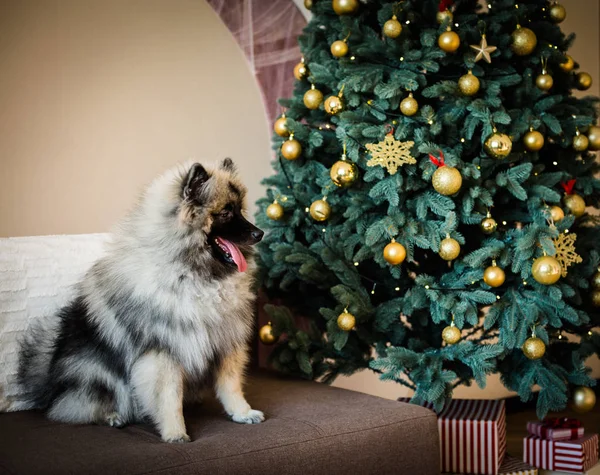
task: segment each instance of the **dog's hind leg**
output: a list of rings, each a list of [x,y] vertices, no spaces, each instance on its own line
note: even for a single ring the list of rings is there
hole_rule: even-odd
[[[183,403],[183,370],[167,354],[151,351],[140,357],[132,368],[131,383],[138,406],[142,413],[147,416],[156,424],[162,439],[166,442],[189,442],[190,439],[186,432],[182,409]]]
[[[264,421],[264,414],[260,411],[252,409],[244,397],[242,389],[243,376],[248,359],[247,351],[244,349],[238,349],[225,357],[217,371],[216,376],[215,387],[216,395],[223,405],[224,409],[235,422],[249,424],[256,424]]]

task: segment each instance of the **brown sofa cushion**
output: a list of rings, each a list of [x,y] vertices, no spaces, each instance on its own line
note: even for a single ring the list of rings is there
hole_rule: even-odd
[[[240,425],[226,420],[217,401],[210,399],[201,406],[186,411],[186,421],[191,443],[179,445],[164,444],[150,426],[134,425],[119,429],[97,426],[73,426],[51,422],[40,413],[30,412],[0,414],[0,473],[15,474],[111,474],[328,474],[337,473],[360,474],[397,474],[426,475],[439,473],[439,453],[436,415],[424,408],[330,387],[317,383],[279,377],[262,373],[249,378],[246,394],[252,406],[265,412],[268,420],[258,425]]]

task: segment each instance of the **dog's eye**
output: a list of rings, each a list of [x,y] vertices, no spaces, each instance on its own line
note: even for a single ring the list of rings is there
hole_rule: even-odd
[[[221,212],[220,210],[219,217],[222,219],[226,220],[231,218],[233,213],[232,212],[231,210],[226,207]]]

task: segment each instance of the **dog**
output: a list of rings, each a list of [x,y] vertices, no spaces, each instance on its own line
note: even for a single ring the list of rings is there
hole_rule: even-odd
[[[230,419],[239,423],[254,424],[264,421],[263,412],[250,408],[242,390],[253,326],[253,276],[255,268],[252,246],[262,240],[263,232],[244,218],[246,188],[241,183],[232,159],[225,159],[211,170],[196,162],[178,166],[152,182],[143,193],[138,203],[117,229],[104,256],[93,265],[78,285],[75,298],[42,325],[30,329],[21,343],[17,379],[24,396],[18,409],[45,409],[50,419],[70,423],[93,423],[121,427],[132,422],[149,421],[155,425],[163,441],[173,443],[189,442],[182,410],[184,402],[197,400],[201,390],[212,386]]]

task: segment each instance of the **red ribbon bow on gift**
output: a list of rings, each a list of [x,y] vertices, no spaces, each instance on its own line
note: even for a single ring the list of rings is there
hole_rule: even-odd
[[[573,418],[562,417],[564,418],[547,418],[543,423],[541,433],[541,438],[546,438],[547,432],[551,429],[571,429],[571,439],[575,439],[579,437],[579,433],[578,429],[582,427],[582,424],[580,420]]]
[[[445,165],[445,163],[443,151],[439,150],[439,158],[430,153],[429,158],[432,163],[438,167],[446,166]]]

